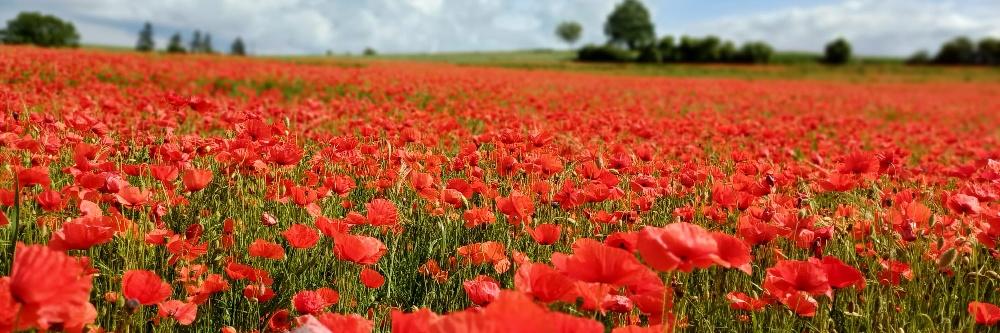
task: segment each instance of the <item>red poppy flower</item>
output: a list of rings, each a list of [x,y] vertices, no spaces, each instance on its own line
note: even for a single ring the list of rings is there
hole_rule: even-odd
[[[684,222],[668,224],[664,228],[646,227],[638,234],[637,249],[645,262],[655,269],[666,272],[676,270],[689,272],[695,268],[705,268],[718,263],[724,263],[719,256],[718,244],[714,236],[700,226]]]
[[[303,290],[295,294],[292,299],[293,306],[298,313],[303,314],[316,314],[324,311],[326,307],[330,305],[324,297],[319,292],[311,290]]]
[[[266,302],[272,299],[275,295],[274,291],[266,284],[249,284],[244,287],[243,292],[244,297],[253,300],[260,302]]]
[[[390,315],[391,331],[395,333],[430,333],[432,325],[441,317],[426,308],[422,308],[412,313],[405,313],[397,309],[393,309]]]
[[[211,181],[213,177],[213,174],[211,170],[201,169],[189,169],[183,174],[182,179],[186,191],[193,192],[204,189]]]
[[[484,208],[473,208],[464,212],[463,215],[464,225],[468,228],[473,228],[481,225],[494,223],[495,219],[493,212],[488,209]]]
[[[468,259],[472,264],[495,263],[506,259],[505,248],[502,243],[491,241],[486,242],[474,243],[460,247],[455,251],[458,255]]]
[[[163,183],[169,183],[175,180],[179,175],[179,168],[175,166],[171,165],[154,165],[149,167],[152,176],[159,181]]]
[[[293,248],[305,249],[313,247],[318,241],[320,236],[318,231],[303,224],[293,224],[281,234]]]
[[[34,166],[36,167],[27,168],[17,171],[17,181],[20,187],[30,187],[36,185],[40,185],[45,188],[49,188],[51,185],[51,180],[49,174],[49,168],[46,166]]]
[[[380,198],[378,198],[373,200],[365,205],[366,211],[366,219],[369,224],[377,226],[387,226],[397,224],[398,214],[396,206],[390,201]]]
[[[369,288],[375,289],[381,287],[385,282],[385,278],[377,271],[367,267],[366,267],[361,270],[359,278],[363,285]]]
[[[193,303],[189,303],[177,300],[170,300],[160,304],[158,307],[158,318],[173,318],[178,324],[186,326],[192,324],[195,320],[197,316],[197,311],[198,305]]]
[[[36,201],[41,208],[45,211],[58,211],[62,209],[64,204],[62,196],[58,191],[47,189],[38,194],[36,198]]]
[[[570,277],[586,282],[606,283],[617,285],[624,285],[634,280],[637,272],[644,270],[643,266],[631,253],[621,249],[607,246],[595,240],[587,238],[580,238],[573,243],[573,255],[568,255],[560,253],[552,253],[551,262],[556,269]]]
[[[285,332],[290,330],[292,321],[288,310],[282,309],[272,313],[267,322],[267,327],[269,331],[276,332]]]
[[[370,321],[359,315],[355,314],[344,315],[331,313],[325,313],[316,317],[320,323],[332,332],[345,333],[369,333],[373,331],[373,325]]]
[[[509,222],[513,224],[518,224],[529,222],[535,210],[534,201],[530,198],[514,190],[508,198],[499,198],[496,203],[498,209],[501,213],[505,214]]]
[[[563,299],[574,291],[575,287],[572,280],[549,266],[541,263],[532,263],[530,264],[522,265],[517,271],[514,278],[514,284],[516,289],[527,294],[544,303],[548,303]]]
[[[741,292],[731,292],[726,295],[727,302],[728,301],[731,308],[736,310],[753,311],[757,311],[761,310],[768,305],[768,302],[762,299],[753,298],[746,294]]]
[[[491,277],[483,275],[480,275],[471,280],[463,281],[463,287],[467,295],[472,303],[479,306],[484,306],[495,300],[499,295],[501,289],[498,283]]]
[[[12,299],[21,307],[18,316],[17,329],[27,330],[32,328],[47,329],[56,325],[63,327],[78,327],[93,322],[97,314],[93,305],[89,302],[92,276],[85,273],[80,261],[63,253],[38,245],[26,246],[18,243],[15,251],[12,269],[9,281],[9,289]]]
[[[830,285],[834,288],[844,288],[850,286],[854,286],[859,289],[864,289],[865,285],[865,279],[862,273],[857,269],[846,264],[834,256],[827,256],[822,259],[822,264],[827,275]]]
[[[550,245],[556,243],[559,239],[561,231],[561,227],[556,224],[540,224],[533,228],[527,226],[527,230],[530,236],[538,243],[542,245]]]
[[[375,238],[361,235],[341,234],[334,234],[334,254],[338,259],[352,262],[363,265],[374,265],[388,250],[381,241]]]
[[[63,224],[61,228],[52,234],[51,238],[48,245],[52,249],[61,251],[74,250],[85,250],[94,246],[110,242],[113,238],[115,234],[114,228],[102,217],[85,217],[72,220]]]
[[[883,284],[894,285],[899,285],[903,279],[909,280],[913,280],[913,273],[909,265],[903,262],[892,260],[881,260],[879,265],[883,268],[878,275],[879,282]]]
[[[122,293],[127,300],[135,301],[142,305],[150,305],[160,303],[169,298],[172,292],[170,284],[162,281],[160,277],[155,272],[147,270],[130,270],[125,272],[122,278]]]
[[[968,305],[967,311],[974,319],[977,324],[991,326],[1000,322],[1000,307],[989,303],[972,301]]]
[[[812,317],[817,307],[817,301],[811,296],[818,295],[825,295],[832,298],[832,290],[824,267],[816,260],[805,261],[779,260],[774,267],[767,268],[763,289],[801,316]]]
[[[260,239],[256,239],[248,248],[248,254],[251,256],[269,259],[278,260],[284,259],[285,255],[284,249],[278,244]]]
[[[752,259],[749,246],[741,240],[730,235],[719,232],[711,232],[718,246],[718,256],[720,260],[720,265],[724,267],[738,269],[748,274],[752,273],[752,267],[751,263]]]
[[[142,206],[147,203],[151,195],[151,193],[147,190],[142,189],[127,184],[125,187],[121,188],[115,196],[118,202],[124,206],[130,208],[137,208]]]

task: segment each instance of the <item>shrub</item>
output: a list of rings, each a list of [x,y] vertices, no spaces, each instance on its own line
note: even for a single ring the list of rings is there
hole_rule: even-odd
[[[591,62],[628,62],[633,60],[632,54],[624,49],[609,45],[588,45],[583,47],[578,51],[577,58],[578,61]]]

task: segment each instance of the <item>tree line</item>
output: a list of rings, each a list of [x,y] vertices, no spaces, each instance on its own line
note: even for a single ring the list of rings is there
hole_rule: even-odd
[[[43,14],[38,12],[21,12],[14,18],[8,21],[6,28],[0,31],[0,41],[4,44],[31,44],[44,47],[79,47],[80,36],[73,24],[52,15]],[[195,29],[188,45],[184,45],[182,36],[179,32],[174,34],[169,40],[168,44],[164,50],[169,53],[216,53],[210,33],[203,33]],[[156,50],[153,27],[151,23],[146,22],[140,31],[135,50],[143,52],[151,52]],[[246,48],[241,38],[237,37],[231,44],[229,53],[235,55],[246,55]]]
[[[748,63],[757,64],[770,62],[775,50],[767,42],[758,41],[748,42],[738,47],[734,43],[715,36],[698,37],[682,36],[676,39],[672,36],[665,36],[657,39],[649,10],[638,0],[624,0],[616,5],[607,18],[603,28],[607,43],[599,45],[593,44],[586,45],[577,50],[577,60],[595,62],[694,63]],[[932,56],[926,51],[921,51],[909,58],[906,64],[977,65],[1000,65],[1000,40],[993,38],[985,38],[976,43],[966,37],[957,37],[941,46],[936,55]],[[853,60],[851,43],[843,38],[837,38],[826,44],[822,56],[817,58],[818,62],[834,65],[846,64]],[[556,36],[572,47],[582,34],[583,27],[578,22],[566,21],[556,27]]]
[[[200,30],[194,30],[190,41],[187,48],[185,48],[182,35],[178,32],[171,36],[165,49],[166,53],[216,53],[213,44],[210,33],[207,32],[203,34]],[[153,27],[150,22],[146,22],[140,32],[135,48],[138,52],[150,52],[156,50]],[[237,37],[232,43],[230,47],[229,53],[233,55],[246,55],[246,48],[241,38]]]
[[[691,63],[769,63],[775,51],[768,43],[760,41],[748,42],[738,46],[734,43],[715,36],[696,37],[688,36],[663,36],[657,39],[649,11],[639,0],[625,0],[617,4],[608,16],[603,28],[608,41],[601,45],[587,45],[577,50],[577,59],[583,61],[666,63],[678,62]],[[79,45],[80,36],[73,24],[57,17],[36,12],[20,12],[17,17],[8,21],[6,28],[0,31],[0,42],[7,44],[32,44],[44,47],[75,47]],[[926,51],[920,51],[906,60],[907,64],[974,65],[1000,66],[1000,38],[984,38],[976,42],[967,37],[957,37],[943,44],[934,56]],[[170,53],[215,53],[211,33],[195,30],[186,45],[180,32],[172,35],[163,51]],[[853,58],[851,44],[845,39],[839,38],[828,43],[818,61],[829,64],[842,64],[850,62]],[[583,28],[578,22],[568,21],[557,25],[556,35],[572,47],[582,34]],[[136,51],[149,52],[157,50],[152,23],[146,22],[140,31],[135,47]],[[229,46],[229,53],[235,55],[247,55],[246,46],[241,38],[237,36]],[[367,48],[363,54],[376,55],[375,49]]]

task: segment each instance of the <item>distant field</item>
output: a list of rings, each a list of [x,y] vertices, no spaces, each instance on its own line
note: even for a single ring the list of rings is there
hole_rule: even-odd
[[[332,56],[314,55],[298,55],[290,56],[270,55],[261,57],[279,59],[300,63],[319,63],[334,62],[341,66],[361,66],[374,61],[404,61],[449,63],[457,65],[589,72],[618,75],[697,77],[726,77],[746,79],[816,79],[855,82],[929,82],[933,81],[986,82],[1000,82],[1000,68],[952,66],[908,66],[901,58],[862,56],[845,66],[827,66],[816,62],[820,54],[800,51],[777,52],[769,65],[709,64],[611,64],[575,62],[575,51],[540,49],[534,50],[389,54],[380,54],[372,56],[336,54]],[[83,48],[127,53],[131,48],[99,45],[84,45]]]
[[[333,56],[340,61],[359,61],[363,62],[392,60],[442,62],[460,65],[597,72],[611,74],[654,76],[711,77],[732,77],[750,79],[830,79],[851,81],[906,82],[923,82],[939,80],[958,81],[987,81],[1000,82],[1000,68],[972,67],[908,66],[900,58],[882,57],[860,57],[851,64],[835,67],[820,64],[815,61],[821,55],[807,52],[778,52],[769,65],[699,64],[603,64],[574,62],[575,52],[562,50],[524,50],[520,51],[391,54],[370,56]],[[296,59],[327,57],[292,57]]]

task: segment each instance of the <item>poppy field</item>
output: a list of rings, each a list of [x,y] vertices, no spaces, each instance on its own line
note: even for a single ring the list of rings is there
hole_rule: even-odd
[[[358,63],[157,55],[4,46],[0,52],[0,331],[133,332],[616,332],[942,332],[998,330],[1000,307],[1000,82],[849,82],[810,80],[645,77],[384,61]]]

